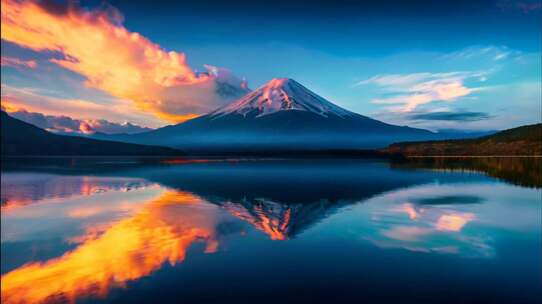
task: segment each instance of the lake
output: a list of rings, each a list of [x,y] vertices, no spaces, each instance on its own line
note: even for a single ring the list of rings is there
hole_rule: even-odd
[[[1,287],[3,303],[172,303],[319,303],[540,303],[542,299],[542,167],[540,158],[423,159],[396,161],[381,160],[287,159],[60,159],[19,159],[2,162],[1,189]]]

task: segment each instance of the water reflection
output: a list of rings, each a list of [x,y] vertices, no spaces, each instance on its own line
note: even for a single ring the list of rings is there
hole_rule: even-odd
[[[126,282],[146,276],[160,267],[166,262],[172,265],[183,261],[189,246],[198,240],[206,243],[205,252],[210,253],[216,251],[218,246],[215,229],[216,221],[214,210],[210,207],[190,209],[177,207],[181,206],[201,204],[201,199],[191,194],[174,191],[166,191],[157,198],[147,203],[135,214],[112,224],[99,234],[92,230],[79,238],[80,244],[75,250],[66,253],[60,257],[41,263],[32,263],[26,264],[2,276],[2,303],[37,303],[45,300],[56,301],[66,300],[73,301],[79,296],[92,294],[104,297],[110,288],[122,286]]]
[[[2,173],[1,178],[1,187],[2,191],[0,197],[2,212],[25,205],[38,202],[45,199],[57,197],[82,196],[88,196],[100,192],[115,190],[128,191],[142,187],[149,183],[142,179],[132,178],[100,177],[92,176],[71,176],[43,173],[16,173]]]
[[[425,252],[443,252],[457,254],[467,257],[487,258],[495,255],[494,244],[503,232],[532,233],[540,228],[542,205],[539,197],[540,193],[535,190],[511,187],[503,184],[483,183],[464,183],[446,184],[432,183],[388,192],[365,201],[365,205],[356,207],[344,218],[333,218],[330,226],[337,225],[334,221],[339,220],[341,225],[353,226],[351,237],[361,232],[360,237],[384,248],[400,248],[412,251]]]
[[[240,219],[249,223],[255,228],[267,234],[271,240],[286,240],[293,237],[304,229],[316,223],[321,219],[329,215],[329,209],[337,206],[329,202],[324,202],[308,204],[284,204],[262,199],[257,199],[253,201],[243,201],[238,203],[219,201],[214,203],[221,205],[224,208],[231,214]]]
[[[2,208],[2,303],[74,302],[81,299],[96,298],[107,301],[112,290],[133,291],[130,286],[143,278],[160,281],[162,269],[169,267],[180,273],[191,270],[178,267],[191,263],[191,257],[213,255],[222,263],[220,253],[243,256],[249,248],[264,247],[257,259],[277,264],[284,255],[299,255],[298,260],[312,259],[323,261],[329,257],[305,245],[313,243],[332,248],[341,241],[343,251],[350,251],[361,260],[370,258],[358,246],[370,246],[380,254],[393,251],[499,261],[499,243],[520,241],[535,249],[540,244],[541,214],[540,190],[512,186],[473,172],[412,170],[393,170],[385,161],[298,161],[227,162],[170,162],[166,165],[138,167],[107,172],[105,176],[89,172],[68,175],[57,172],[3,172],[2,177],[2,196],[6,203]],[[35,250],[45,244],[58,249],[44,255]],[[336,276],[321,264],[317,270],[323,276]],[[284,246],[300,247],[295,253],[276,251]],[[338,268],[349,265],[353,260],[334,260]],[[206,263],[195,263],[192,271],[198,272]],[[309,281],[314,274],[298,277]],[[400,254],[394,254],[395,260],[405,258]],[[205,271],[222,271],[220,266]],[[246,288],[262,288],[260,283]],[[534,282],[542,281],[538,275]]]
[[[449,171],[453,170],[483,172],[491,176],[517,185],[540,188],[542,187],[542,157],[449,157],[447,158],[412,158],[407,160],[391,162],[392,167],[397,168],[424,168],[436,170],[445,170]]]

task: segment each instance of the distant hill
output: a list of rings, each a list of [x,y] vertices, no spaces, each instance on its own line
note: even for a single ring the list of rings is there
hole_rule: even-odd
[[[514,128],[499,132],[495,134],[474,139],[430,141],[406,142],[395,143],[383,150],[386,152],[403,154],[407,156],[491,156],[520,155],[542,155],[542,124],[535,124]]]
[[[3,111],[1,111],[1,156],[63,156],[73,155],[84,156],[154,156],[164,156],[181,155],[184,153],[174,149],[154,146],[150,146],[84,138],[75,136],[71,136],[57,135],[12,117]]]

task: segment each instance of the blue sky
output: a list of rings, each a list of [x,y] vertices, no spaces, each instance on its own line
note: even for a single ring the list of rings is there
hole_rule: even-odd
[[[324,2],[278,1],[263,3],[252,1],[201,1],[161,4],[157,2],[111,1],[106,5],[98,1],[82,2],[78,11],[102,10],[110,16],[111,22],[129,31],[138,33],[165,51],[174,51],[186,54],[186,63],[194,72],[206,71],[204,64],[226,68],[239,78],[245,78],[253,89],[276,77],[291,77],[331,101],[350,110],[391,123],[433,129],[455,129],[474,130],[503,129],[541,121],[541,26],[542,8],[539,1],[496,1],[329,1]],[[37,62],[37,69],[4,60],[2,66],[2,99],[18,100],[17,106],[28,105],[29,109],[58,117],[64,107],[68,116],[80,119],[105,119],[119,123],[127,121],[144,126],[155,127],[169,123],[162,114],[200,114],[221,103],[200,95],[201,87],[197,93],[174,90],[158,94],[166,101],[179,104],[174,107],[151,108],[131,105],[130,94],[119,93],[101,84],[87,84],[97,76],[72,66],[60,65],[50,58],[69,58],[78,56],[52,47],[34,47],[12,38],[6,39],[2,31],[2,57]],[[196,97],[190,101],[197,104],[199,98],[209,100],[205,107],[188,106],[170,95]],[[64,5],[55,1],[46,4],[46,13],[62,17]],[[91,110],[80,112],[74,99],[99,105]]]

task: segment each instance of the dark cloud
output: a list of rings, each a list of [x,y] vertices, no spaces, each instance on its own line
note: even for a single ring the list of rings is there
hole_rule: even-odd
[[[409,119],[416,120],[426,120],[447,121],[478,121],[488,119],[492,117],[488,113],[482,112],[445,112],[437,112],[421,113],[410,115]]]
[[[9,113],[11,116],[44,129],[54,132],[84,134],[90,134],[100,132],[100,133],[113,134],[124,133],[131,134],[143,132],[152,130],[152,129],[129,123],[119,124],[102,119],[98,120],[86,120],[74,119],[67,116],[63,116],[45,115],[41,113],[31,112],[24,110],[19,110],[14,112]]]
[[[423,205],[444,205],[465,204],[478,204],[483,202],[485,200],[482,198],[477,196],[463,195],[449,195],[447,196],[441,196],[426,198],[422,198],[414,201],[418,204]]]
[[[44,10],[51,14],[58,16],[64,16],[74,12],[80,13],[84,11],[91,14],[91,16],[95,18],[100,17],[107,17],[112,22],[117,25],[121,25],[124,20],[122,13],[115,7],[104,1],[87,7],[83,6],[85,4],[89,4],[87,0],[82,3],[77,0],[53,1],[55,0],[43,0],[36,3]]]

